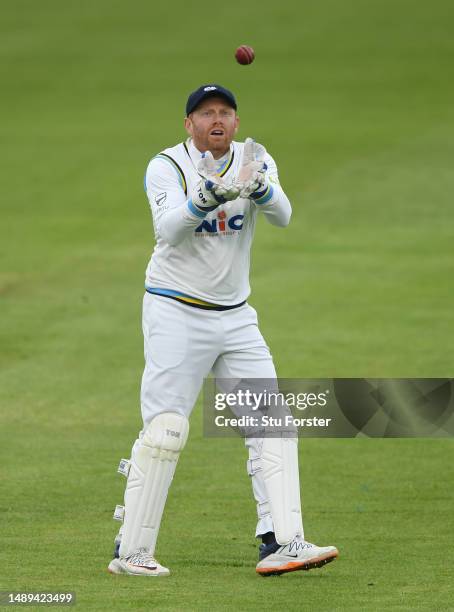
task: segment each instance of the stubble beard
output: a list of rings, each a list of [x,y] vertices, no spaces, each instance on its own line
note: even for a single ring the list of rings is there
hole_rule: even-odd
[[[229,150],[231,141],[223,138],[222,141],[216,142],[212,141],[209,136],[205,139],[204,139],[203,143],[199,143],[198,139],[193,136],[193,140],[194,144],[199,151],[203,153],[207,151],[210,151],[215,159],[218,159],[225,155]]]

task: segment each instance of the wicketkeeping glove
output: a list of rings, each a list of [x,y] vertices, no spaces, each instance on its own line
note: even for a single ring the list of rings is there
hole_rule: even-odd
[[[215,161],[211,152],[207,151],[197,165],[197,170],[202,179],[195,187],[192,194],[192,201],[194,205],[204,212],[209,212],[215,209],[221,204],[238,198],[240,193],[240,189],[237,185],[232,183],[228,184],[217,174]]]
[[[244,145],[242,164],[235,184],[240,188],[240,196],[243,198],[254,198],[254,194],[259,194],[267,190],[267,181],[266,174],[267,166],[265,162],[265,158],[266,150],[264,146],[256,142],[251,138],[247,138]]]

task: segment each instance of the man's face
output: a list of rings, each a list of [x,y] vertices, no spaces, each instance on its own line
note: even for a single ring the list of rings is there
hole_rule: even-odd
[[[238,128],[239,120],[234,109],[221,97],[213,97],[205,100],[185,119],[185,127],[189,135],[192,137],[194,144],[199,151],[204,152],[210,150],[216,160],[227,152]]]

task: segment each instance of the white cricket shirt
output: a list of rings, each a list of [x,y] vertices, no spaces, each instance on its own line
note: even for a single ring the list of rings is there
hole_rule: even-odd
[[[291,208],[289,201],[279,184],[276,164],[270,155],[266,154],[267,173],[273,189],[259,201],[240,198],[221,205],[214,211],[204,214],[194,207],[191,200],[193,189],[201,179],[195,167],[202,155],[188,138],[188,142],[166,149],[151,160],[146,170],[145,187],[153,217],[156,244],[146,271],[146,288],[158,289],[173,295],[184,295],[212,304],[227,306],[242,303],[250,294],[249,275],[251,247],[257,215],[261,211],[270,223],[277,226],[286,226],[290,220]],[[229,153],[218,161],[218,173],[227,180],[238,174],[241,163],[244,143],[232,142]]]

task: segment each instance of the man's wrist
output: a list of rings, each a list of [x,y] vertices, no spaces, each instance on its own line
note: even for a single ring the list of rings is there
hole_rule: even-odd
[[[187,200],[187,207],[190,213],[195,216],[201,219],[204,219],[209,211],[209,210],[206,209],[204,210],[195,205],[192,199],[193,198],[191,198]]]
[[[212,184],[210,181],[202,181],[193,189],[191,200],[190,198],[191,205],[187,204],[192,213],[200,216],[202,216],[195,211],[205,215],[207,213],[212,211],[226,201],[222,196],[218,196],[207,187]]]
[[[260,191],[257,191],[251,194],[250,197],[256,204],[261,205],[265,204],[270,201],[273,196],[274,190],[271,184],[267,182],[264,187],[261,188]]]

